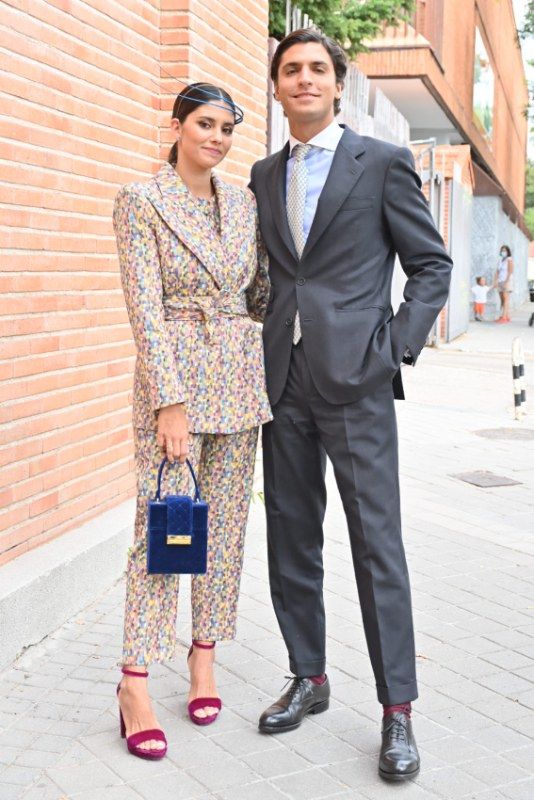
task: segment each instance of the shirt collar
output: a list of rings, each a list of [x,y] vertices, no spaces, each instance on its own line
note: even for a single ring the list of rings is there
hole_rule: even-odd
[[[334,119],[328,126],[317,134],[306,143],[315,147],[334,152],[344,132],[344,130]],[[293,148],[298,144],[303,143],[290,134],[289,144],[290,142],[290,155],[293,151]]]

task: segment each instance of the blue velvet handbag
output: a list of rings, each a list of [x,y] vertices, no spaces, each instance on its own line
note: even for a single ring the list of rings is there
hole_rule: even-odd
[[[158,471],[156,497],[148,501],[147,566],[147,571],[151,574],[205,574],[207,569],[208,504],[202,501],[195,473],[189,460],[186,460],[195,485],[194,499],[187,495],[169,495],[161,500],[161,484],[162,472],[168,458],[163,458]]]

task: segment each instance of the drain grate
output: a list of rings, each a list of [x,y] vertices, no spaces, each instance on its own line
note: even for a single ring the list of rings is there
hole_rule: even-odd
[[[504,476],[499,476],[491,472],[482,470],[478,471],[452,475],[450,476],[479,487],[485,488],[516,485],[520,485],[522,483]]]
[[[494,429],[486,429],[474,431],[476,435],[489,439],[496,440],[523,440],[534,440],[534,429],[516,428],[498,428]]]

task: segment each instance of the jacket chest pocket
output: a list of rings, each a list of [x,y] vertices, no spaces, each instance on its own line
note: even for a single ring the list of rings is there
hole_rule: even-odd
[[[363,211],[367,209],[371,209],[375,207],[375,196],[358,196],[356,197],[349,197],[340,208],[338,213],[348,211]]]

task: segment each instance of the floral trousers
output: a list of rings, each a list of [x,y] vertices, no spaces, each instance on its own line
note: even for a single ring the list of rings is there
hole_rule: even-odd
[[[196,472],[202,497],[209,505],[209,522],[207,574],[191,576],[192,634],[195,639],[210,641],[235,639],[238,598],[243,559],[244,541],[252,488],[258,431],[256,427],[242,432],[227,434],[191,434],[190,439],[190,460]],[[146,665],[171,659],[175,653],[179,575],[148,574],[146,567],[146,548],[148,499],[155,497],[158,469],[162,456],[153,430],[135,429],[135,448],[137,483],[137,502],[134,543],[128,554],[123,656],[123,664]],[[162,482],[162,497],[168,494],[192,494],[192,480],[187,466],[176,462],[165,466]]]

